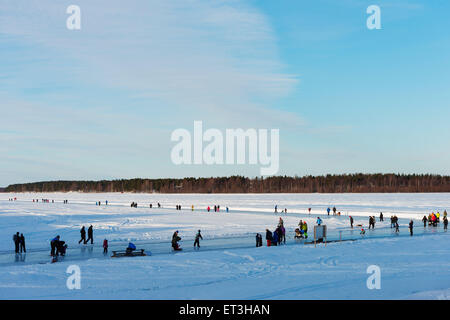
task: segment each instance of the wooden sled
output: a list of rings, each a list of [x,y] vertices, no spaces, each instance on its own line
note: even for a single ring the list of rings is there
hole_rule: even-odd
[[[114,254],[110,257],[128,257],[141,256],[145,256],[148,254],[144,253],[144,249],[140,249],[129,253],[124,250],[125,251],[112,251],[113,253]]]

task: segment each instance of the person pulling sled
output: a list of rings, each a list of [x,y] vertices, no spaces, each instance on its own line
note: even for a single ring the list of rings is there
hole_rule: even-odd
[[[172,241],[172,247],[174,251],[180,251],[182,250],[177,242],[181,240],[181,239],[178,235],[178,231],[177,231],[173,234]]]

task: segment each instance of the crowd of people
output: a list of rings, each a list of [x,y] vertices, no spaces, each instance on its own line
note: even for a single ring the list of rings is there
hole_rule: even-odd
[[[273,232],[266,228],[266,238],[267,246],[278,246],[286,243],[286,231],[282,217],[279,217],[278,224]],[[422,219],[424,228],[428,226],[437,227],[442,222],[445,231],[448,226],[447,212],[445,209],[443,216],[438,212],[431,212],[428,216],[424,215]],[[63,242],[58,235],[50,241],[51,253],[51,257],[64,256],[68,247],[64,240]],[[18,232],[12,236],[15,248],[15,253],[26,253],[25,238],[23,234]],[[92,225],[86,230],[84,225],[80,230],[81,239],[77,242],[85,244],[94,244],[93,231],[93,227]],[[306,221],[300,220],[298,226],[295,230],[294,239],[308,239],[308,225]],[[173,233],[171,244],[174,251],[181,251],[179,243],[181,239],[178,230]],[[390,227],[395,228],[395,232],[399,234],[399,227],[398,218],[395,214],[390,217]],[[200,247],[200,240],[204,240],[200,230],[196,233],[193,246],[198,250]],[[375,216],[369,216],[368,229],[374,230],[376,221]],[[262,234],[256,233],[256,247],[262,247]],[[414,226],[414,222],[411,218],[408,227],[411,237],[413,234]],[[334,215],[340,215],[335,206],[331,210],[328,206],[327,211],[328,216],[332,211]],[[104,238],[103,245],[104,253],[108,253],[108,240]],[[321,226],[323,222],[322,217],[317,217],[316,222],[317,226]],[[362,223],[357,225],[361,227],[360,235],[364,235],[367,231],[362,227]],[[220,205],[213,205],[214,212],[220,212]],[[350,227],[353,228],[354,222],[354,218],[349,215],[350,223]],[[384,217],[382,212],[380,212],[379,221],[384,221]],[[137,202],[132,202],[131,207],[137,208]],[[40,199],[44,203],[49,203],[50,199]],[[176,210],[181,210],[181,205],[176,205]],[[210,213],[211,207],[209,206],[205,209]],[[278,212],[278,205],[275,205],[275,212]],[[15,201],[17,198],[10,198],[9,201]],[[159,201],[157,204],[158,208],[162,207]],[[287,208],[281,211],[287,214]],[[102,205],[99,200],[95,205]],[[192,205],[190,210],[194,211],[194,205]],[[32,201],[39,202],[39,198]],[[69,200],[64,200],[65,205]],[[311,207],[307,210],[311,213]],[[230,209],[226,207],[227,213]],[[108,201],[105,201],[106,205],[108,205]],[[134,250],[131,246],[129,250]],[[149,207],[152,208],[152,203]]]

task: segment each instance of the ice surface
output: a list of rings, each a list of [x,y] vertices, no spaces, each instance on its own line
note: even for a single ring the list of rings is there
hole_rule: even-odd
[[[450,282],[449,236],[439,227],[439,234],[422,234],[423,226],[419,220],[415,221],[417,235],[409,237],[403,227],[401,237],[393,237],[389,225],[389,216],[397,213],[403,226],[412,218],[418,219],[432,211],[443,212],[448,204],[449,194],[289,194],[263,195],[235,194],[220,195],[186,194],[181,195],[52,193],[54,194],[0,194],[0,227],[2,240],[0,244],[0,298],[5,299],[297,299],[449,299]],[[348,214],[354,216],[356,224],[367,226],[367,215],[377,216],[376,233],[390,237],[351,242],[333,243],[326,246],[294,245],[266,248],[252,248],[255,232],[263,233],[266,228],[274,229],[281,215],[287,229],[291,233],[301,219],[306,220],[311,229],[319,213],[332,233],[349,232]],[[108,238],[111,245],[121,245],[129,241],[146,244],[167,242],[175,230],[179,230],[186,249],[198,229],[202,230],[205,241],[200,252],[186,252],[145,257],[113,259],[98,254],[71,260],[71,249],[74,257],[82,250],[77,243],[81,225],[94,225],[94,253],[99,253],[102,238]],[[41,258],[48,261],[48,241],[58,233],[69,245],[67,260],[54,264],[38,264]],[[29,251],[26,263],[14,262],[12,235],[18,231],[24,233]],[[82,290],[68,290],[66,268],[73,263],[79,265],[82,272]],[[368,290],[366,267],[373,264],[380,266],[382,277],[382,290]],[[252,245],[239,249],[232,247],[226,250],[221,239],[235,243],[250,241]],[[326,216],[327,206],[336,206],[343,216]],[[213,239],[223,246],[214,250],[208,250],[208,239]],[[206,212],[206,206],[220,205],[221,213]],[[275,204],[281,209],[288,208],[288,215],[272,213]],[[33,203],[31,199],[54,199],[56,203]],[[384,213],[386,220],[383,224],[377,221],[380,210]],[[139,204],[138,208],[129,207],[132,200]],[[182,204],[183,211],[174,210],[176,204]],[[163,205],[162,209],[155,208],[157,201]],[[310,216],[306,211],[310,206],[313,210]],[[70,204],[63,204],[62,199],[68,199]],[[103,206],[96,206],[95,201],[101,201]],[[14,198],[18,201],[10,202],[7,198]],[[227,205],[230,209],[229,213],[224,212]],[[33,254],[40,259],[32,260]],[[209,249],[214,249],[212,240]]]

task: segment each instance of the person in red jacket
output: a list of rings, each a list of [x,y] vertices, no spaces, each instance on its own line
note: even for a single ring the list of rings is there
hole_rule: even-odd
[[[106,254],[108,253],[108,240],[106,239],[105,238],[103,242],[103,246],[104,250],[103,253]]]

